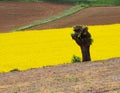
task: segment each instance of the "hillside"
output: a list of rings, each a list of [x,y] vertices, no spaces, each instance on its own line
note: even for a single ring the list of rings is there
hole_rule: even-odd
[[[102,61],[90,62],[81,63],[67,64],[55,66],[51,66],[23,71],[17,71],[17,69],[8,73],[4,73],[0,72],[0,93],[120,93],[120,58],[114,58],[106,60]],[[73,6],[74,5],[64,4],[51,3],[39,2],[40,3],[33,2],[29,3],[21,2],[0,2],[0,33],[3,34],[2,32],[8,32],[13,29],[16,28],[32,23],[35,21],[48,18],[49,17],[60,13],[69,8]],[[32,29],[46,29],[53,28],[70,27],[76,25],[82,25],[80,24],[88,25],[111,24],[120,23],[120,6],[115,6],[113,7],[93,7],[87,8],[76,13],[70,16],[63,18],[59,20],[55,21],[35,27],[31,28]],[[3,52],[4,55],[8,54],[8,52]],[[31,36],[29,40],[32,40]],[[6,46],[10,46],[7,43]],[[43,60],[41,63],[45,63]],[[32,43],[27,42],[30,44]],[[14,49],[13,46],[12,49]],[[72,1],[74,0],[69,0]],[[120,3],[115,3],[118,4]],[[12,54],[13,50],[11,53]]]
[[[0,22],[1,20],[0,25],[0,32],[7,32],[13,29],[30,24],[36,21],[44,19],[54,15],[58,14],[71,7],[73,6],[69,4],[55,4],[53,3],[39,2],[40,3],[32,2],[27,3],[29,2],[0,2]]]
[[[56,28],[69,27],[77,25],[98,25],[107,24],[111,24],[120,23],[120,6],[115,6],[117,7],[90,7],[82,10],[74,14],[67,17],[65,17],[61,19],[51,22],[44,24],[31,28],[32,29],[43,29]]]
[[[18,71],[7,73],[0,73],[0,93],[120,93],[120,58],[113,58],[115,59],[111,59],[104,61],[100,61],[83,63],[79,63],[69,64],[51,67],[46,67],[39,69],[33,69],[26,71],[16,72]]]
[[[47,18],[51,16],[56,15],[71,7],[72,7],[72,5],[66,4],[61,4],[49,3],[41,2],[37,3],[33,2],[29,3],[21,2],[0,2],[0,9],[1,13],[0,20],[1,20],[0,25],[0,32],[7,32],[16,28],[30,24],[36,21],[42,19],[40,20]],[[107,24],[120,23],[120,6],[112,7],[92,7],[84,9],[72,15],[58,20],[41,25],[31,28],[32,29],[46,29],[53,28],[70,27],[76,25],[82,25],[80,24],[88,25],[92,25]],[[43,7],[46,6],[48,7]]]

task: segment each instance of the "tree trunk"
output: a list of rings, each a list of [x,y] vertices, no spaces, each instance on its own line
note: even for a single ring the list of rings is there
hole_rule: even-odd
[[[90,52],[90,46],[81,46],[82,55],[82,59],[83,63],[85,61],[91,61]]]

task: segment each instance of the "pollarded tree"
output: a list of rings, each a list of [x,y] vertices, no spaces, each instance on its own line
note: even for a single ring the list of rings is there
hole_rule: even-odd
[[[91,61],[90,52],[90,46],[92,43],[91,35],[88,31],[88,27],[84,26],[75,26],[74,28],[74,32],[75,33],[71,34],[72,40],[73,38],[80,47],[82,52],[82,60],[83,62],[87,61]]]

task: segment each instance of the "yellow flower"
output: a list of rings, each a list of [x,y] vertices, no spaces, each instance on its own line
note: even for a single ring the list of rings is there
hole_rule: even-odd
[[[79,47],[72,39],[70,35],[73,31],[72,32],[73,28],[72,27],[70,28],[52,29],[44,30],[38,30],[26,31],[22,32],[22,31],[17,32],[5,33],[0,33],[0,72],[7,72],[13,69],[26,70],[26,69],[42,67],[45,66],[62,64],[66,63],[70,63],[73,55],[76,55],[81,57],[81,52]],[[91,46],[91,54],[92,60],[101,60],[120,56],[120,42],[119,44],[120,38],[120,24],[114,24],[110,25],[104,25],[88,26],[88,29],[91,34],[94,41],[92,45]]]

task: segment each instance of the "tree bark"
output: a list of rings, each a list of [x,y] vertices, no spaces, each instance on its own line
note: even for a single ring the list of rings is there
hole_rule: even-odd
[[[92,42],[91,38],[91,34],[88,32],[88,28],[83,26],[75,26],[74,28],[74,32],[75,33],[71,34],[73,40],[74,39],[79,46],[80,46],[82,54],[82,61],[84,62],[91,61],[90,52],[90,46]]]
[[[91,61],[90,52],[90,46],[81,46],[82,56],[82,60],[83,62],[87,61]]]

